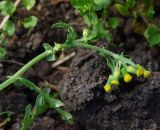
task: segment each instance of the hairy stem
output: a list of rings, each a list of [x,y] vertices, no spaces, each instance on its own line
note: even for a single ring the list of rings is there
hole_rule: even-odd
[[[15,82],[17,79],[19,77],[25,72],[29,69],[35,64],[46,57],[53,52],[50,51],[46,51],[42,53],[30,61],[25,65],[18,71],[12,76],[8,79],[2,83],[0,85],[0,91],[1,91],[11,84]]]
[[[110,56],[111,56],[116,60],[118,60],[122,62],[123,63],[124,63],[134,66],[132,67],[136,67],[134,63],[129,59],[124,57],[124,56],[117,54],[114,53],[110,51],[103,48],[98,47],[93,45],[81,43],[77,43],[71,46],[76,47],[78,47],[90,49],[97,52],[99,54],[104,54]]]
[[[133,66],[136,67],[134,63],[129,59],[128,59],[121,55],[117,54],[114,53],[110,51],[103,48],[98,47],[93,45],[77,42],[77,43],[69,45],[62,44],[64,45],[62,46],[57,50],[54,50],[54,52],[57,51],[58,51],[63,48],[63,49],[68,48],[73,48],[78,47],[90,49],[97,52],[97,53],[101,55],[101,54],[105,54],[104,55],[113,57],[114,59]],[[39,61],[43,59],[52,53],[53,53],[53,51],[46,51],[36,57],[30,61],[25,65],[18,71],[12,76],[8,79],[2,83],[0,85],[0,91],[4,89],[8,86],[16,81],[17,79],[18,78],[29,69],[35,64],[39,62]]]

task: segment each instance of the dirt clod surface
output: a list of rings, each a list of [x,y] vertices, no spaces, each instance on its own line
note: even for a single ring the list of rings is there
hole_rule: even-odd
[[[116,44],[113,48],[113,43],[104,43],[99,45],[100,47],[104,46],[108,46],[113,52],[121,54],[122,52],[126,55],[131,57],[135,62],[140,64],[152,71],[152,76],[148,79],[133,77],[133,81],[126,85],[122,80],[121,82],[120,89],[112,93],[105,93],[103,87],[106,83],[109,74],[111,73],[109,68],[107,67],[106,60],[89,50],[76,48],[78,49],[73,50],[76,54],[74,58],[55,68],[52,68],[53,62],[48,62],[44,60],[34,66],[28,71],[23,76],[32,81],[39,86],[42,87],[48,82],[51,86],[51,92],[53,93],[58,92],[62,101],[65,104],[64,109],[72,113],[74,117],[74,124],[70,125],[62,121],[59,116],[54,110],[50,110],[38,117],[30,128],[30,130],[160,130],[160,75],[159,70],[160,62],[159,47],[151,48],[144,41],[144,39],[139,39],[134,35],[128,36],[122,36],[124,44],[121,48]],[[7,52],[7,56],[5,60],[0,62],[0,82],[4,81],[6,77],[12,75],[30,60],[43,51],[42,43],[49,43],[52,45],[56,42],[63,42],[66,37],[66,31],[62,30],[51,30],[50,26],[54,23],[61,20],[71,24],[75,29],[79,33],[84,25],[83,21],[70,5],[67,0],[37,0],[36,6],[28,14],[24,8],[20,7],[16,15],[19,19],[24,18],[29,15],[36,15],[39,20],[38,25],[33,29],[27,30],[23,28],[18,24],[16,25],[17,29],[14,37],[10,39],[9,44],[6,48]],[[1,123],[6,119],[6,116],[0,116],[0,130],[19,130],[24,116],[25,109],[28,104],[34,105],[37,94],[24,87],[19,87],[13,84],[0,93],[0,112],[8,111],[12,113],[10,121],[2,125]],[[122,29],[117,37],[120,39],[123,34]],[[63,55],[71,53],[67,51]],[[119,32],[117,30],[116,36]]]
[[[152,129],[156,130],[160,129],[160,95],[160,73],[156,72],[152,74],[152,77],[147,80],[135,78],[133,82],[129,84],[122,83],[120,87],[120,91],[116,93],[108,94],[104,93],[103,87],[107,76],[109,72],[103,59],[98,56],[94,54],[80,51],[77,55],[73,60],[70,66],[70,70],[68,74],[64,78],[60,84],[60,92],[62,100],[64,101],[66,110],[73,111],[77,120],[81,125],[85,125],[87,130],[133,130]],[[135,57],[135,61],[144,65],[149,67],[148,68],[157,70],[155,63],[154,65],[154,60],[151,56],[149,50],[147,55],[138,55],[134,49],[131,53],[132,56]],[[139,51],[143,52],[140,48]],[[147,50],[143,48],[143,51]]]

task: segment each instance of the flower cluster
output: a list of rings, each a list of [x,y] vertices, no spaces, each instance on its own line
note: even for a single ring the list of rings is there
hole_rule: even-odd
[[[134,67],[130,65],[131,66],[115,67],[114,70],[111,75],[110,74],[107,82],[105,86],[104,87],[105,91],[107,92],[111,92],[112,90],[112,86],[118,86],[119,84],[119,80],[122,79],[124,80],[124,82],[128,83],[132,81],[132,74],[134,74],[138,77],[143,76],[144,78],[148,78],[151,74],[151,72],[147,70],[142,66],[138,64],[134,66]]]

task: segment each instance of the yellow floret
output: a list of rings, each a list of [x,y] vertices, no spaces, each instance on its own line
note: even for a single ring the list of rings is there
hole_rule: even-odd
[[[144,74],[144,78],[147,78],[151,76],[151,72],[146,70],[145,69],[143,76]]]
[[[127,83],[128,83],[132,80],[132,76],[130,74],[126,74],[124,77],[124,81]]]
[[[111,92],[111,85],[107,84],[104,86],[105,91],[107,92]]]
[[[111,84],[114,85],[118,86],[119,85],[119,81],[117,80],[113,80],[112,79]]]
[[[140,66],[140,68],[138,68],[136,73],[137,75],[137,77],[139,77],[143,74],[143,70]]]

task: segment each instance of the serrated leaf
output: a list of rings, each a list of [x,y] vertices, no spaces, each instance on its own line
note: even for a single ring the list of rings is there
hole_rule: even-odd
[[[13,2],[10,0],[6,0],[8,1],[1,1],[0,4],[0,11],[2,15],[12,15],[15,11],[16,9]]]
[[[116,17],[111,17],[110,19],[109,17],[108,25],[109,23],[109,27],[113,28],[111,29],[116,29],[118,27],[119,23],[119,19]]]
[[[4,59],[6,55],[6,50],[4,48],[0,47],[0,60]]]
[[[36,0],[24,0],[22,1],[24,6],[27,10],[29,10],[34,7],[34,6],[36,2]]]
[[[125,16],[129,15],[128,9],[127,6],[120,4],[115,4],[115,6],[117,10],[120,14]]]
[[[160,44],[160,29],[154,25],[149,25],[145,31],[144,34],[145,37],[151,46]]]
[[[7,35],[12,36],[15,32],[15,27],[14,23],[10,20],[8,20],[4,25],[2,29]]]
[[[23,26],[26,28],[32,28],[36,26],[38,21],[37,17],[33,16],[28,16],[30,17],[25,18],[23,22]]]

